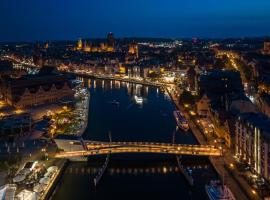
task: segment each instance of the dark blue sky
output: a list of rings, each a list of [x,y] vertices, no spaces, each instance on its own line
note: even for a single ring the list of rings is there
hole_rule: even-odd
[[[76,39],[79,37],[105,37],[108,32],[113,31],[116,37],[130,36],[147,37],[226,37],[253,36],[259,36],[270,35],[270,0],[0,0],[0,41],[24,41],[47,40]]]

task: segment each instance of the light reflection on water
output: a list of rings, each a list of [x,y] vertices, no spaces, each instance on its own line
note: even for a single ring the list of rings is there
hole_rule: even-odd
[[[191,189],[180,172],[174,155],[146,154],[120,154],[111,156],[108,167],[97,188],[93,188],[93,180],[106,158],[102,156],[96,158],[90,157],[88,162],[80,163],[71,163],[64,174],[62,182],[53,199],[61,200],[82,199],[94,199],[98,200],[113,199],[164,199],[198,199],[202,200],[207,199],[204,189],[204,185],[207,181],[217,177],[211,166],[206,158],[198,157],[182,157],[184,167],[192,172],[195,184]],[[160,142],[172,142],[176,126],[175,120],[173,116],[174,105],[167,94],[154,87],[140,85],[116,81],[91,80],[83,78],[83,81],[90,91],[90,107],[88,127],[83,137],[88,140],[109,141],[108,132],[112,132],[112,141],[137,141]],[[191,132],[185,133],[177,131],[175,135],[175,143],[194,144],[197,142]],[[143,105],[136,104],[134,100],[134,94],[143,97]],[[114,101],[120,104],[112,103]]]

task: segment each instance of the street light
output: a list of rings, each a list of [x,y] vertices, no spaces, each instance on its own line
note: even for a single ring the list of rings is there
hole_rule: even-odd
[[[232,168],[234,168],[234,164],[232,163],[230,163],[230,168],[234,169]]]

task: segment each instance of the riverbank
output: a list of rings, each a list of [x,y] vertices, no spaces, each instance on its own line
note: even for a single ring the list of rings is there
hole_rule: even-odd
[[[209,160],[212,165],[221,178],[226,176],[226,183],[228,186],[232,191],[236,198],[237,199],[245,200],[252,199],[254,199],[247,196],[246,192],[235,178],[236,177],[232,177],[230,173],[225,169],[224,165],[224,161],[223,157],[219,157],[215,158],[209,158]],[[166,92],[167,92],[174,103],[177,109],[184,113],[185,118],[188,120],[190,128],[199,144],[207,144],[206,138],[204,136],[190,117],[188,113],[185,110],[178,102],[178,100],[173,93],[171,93],[169,89],[166,86]]]
[[[44,193],[40,198],[42,200],[47,200],[52,199],[60,184],[61,180],[62,177],[65,172],[65,171],[69,164],[69,160],[67,159],[61,159],[57,165],[59,169],[58,169],[57,173],[54,177],[47,189]],[[75,110],[79,113],[82,113],[84,117],[83,123],[80,127],[79,130],[76,131],[76,135],[81,136],[83,135],[88,125],[89,106],[90,96],[90,92],[87,90],[85,90],[85,93],[79,95],[83,95],[79,97],[83,98],[82,99],[80,103],[77,103]]]
[[[79,113],[81,108],[82,110],[82,111],[84,118],[82,123],[83,123],[79,130],[77,130],[76,135],[81,136],[83,135],[88,125],[89,109],[90,96],[90,92],[86,89],[85,88],[85,92],[84,95],[80,98],[83,98],[79,105],[76,106],[79,108],[75,108],[78,110]]]
[[[162,87],[167,85],[164,83],[148,81],[144,80],[140,80],[132,78],[117,77],[101,75],[94,74],[90,74],[74,72],[70,72],[67,74],[73,74],[77,76],[89,78],[99,79],[106,80],[113,80],[118,81],[131,83],[145,85],[147,86]]]
[[[38,199],[42,200],[47,200],[52,199],[52,197],[56,190],[65,171],[68,165],[68,160],[66,159],[62,159],[62,161],[61,159],[57,165],[58,169],[58,170],[50,184],[48,186],[46,190],[43,195]]]

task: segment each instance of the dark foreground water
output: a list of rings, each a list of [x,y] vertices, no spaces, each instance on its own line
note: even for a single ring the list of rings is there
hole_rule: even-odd
[[[202,200],[207,199],[204,189],[204,185],[210,180],[216,178],[216,174],[206,158],[201,157],[187,156],[182,158],[183,165],[192,172],[195,185],[190,187],[177,167],[176,157],[172,155],[134,154],[111,155],[108,167],[96,189],[93,184],[93,180],[98,170],[103,164],[105,160],[105,156],[95,157],[91,157],[88,162],[71,163],[68,167],[65,173],[53,199],[59,200],[92,199],[100,200],[111,199],[118,199],[122,200],[133,199],[195,199]],[[121,83],[116,81],[89,80],[84,79],[85,86],[89,88],[91,95],[88,129],[84,135],[84,139],[109,141],[108,132],[111,132],[112,141],[148,141],[171,142],[176,128],[176,124],[173,115],[174,106],[172,102],[166,94],[160,92],[157,88],[125,83]],[[191,132],[185,133],[176,130],[175,137],[176,143],[183,143],[194,144],[197,142]],[[143,104],[136,103],[134,95],[143,96]],[[119,105],[111,102],[119,102]]]

